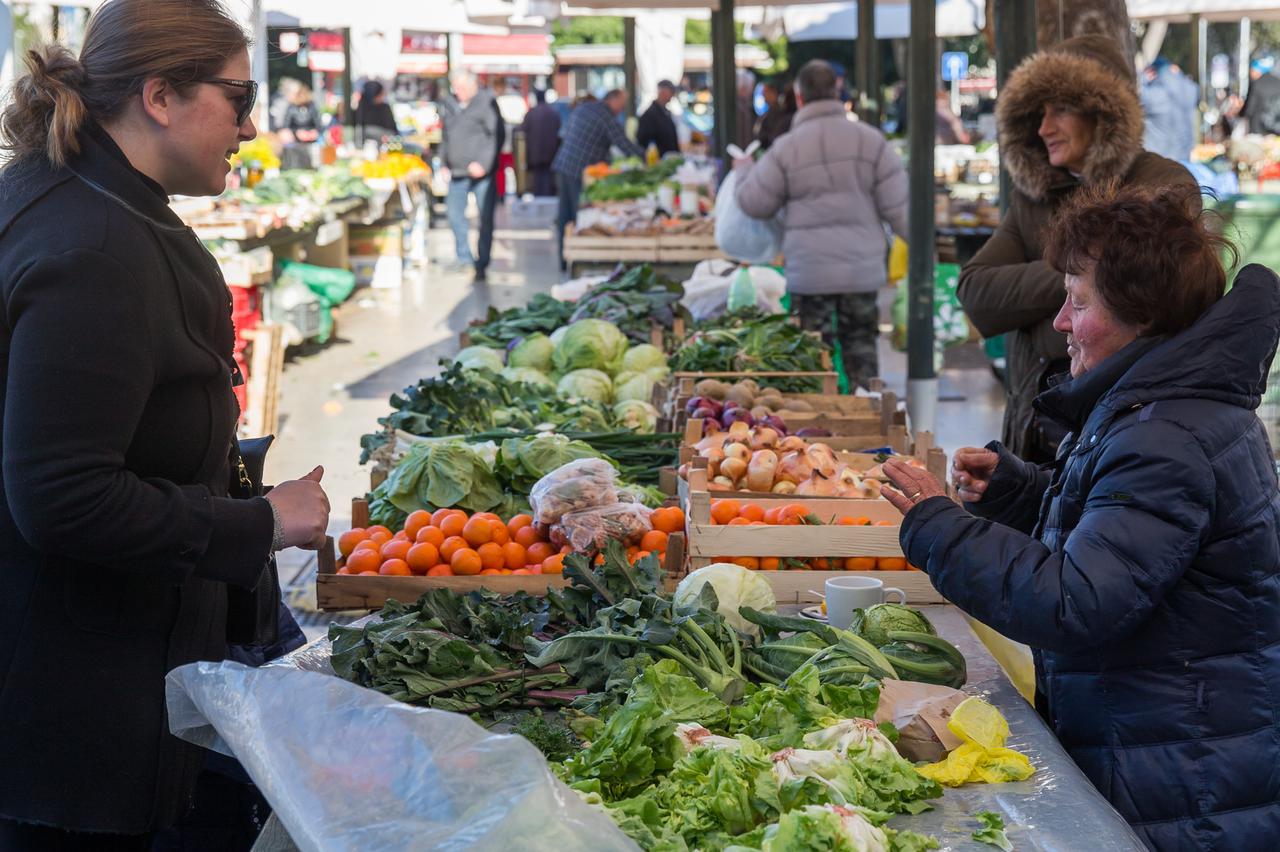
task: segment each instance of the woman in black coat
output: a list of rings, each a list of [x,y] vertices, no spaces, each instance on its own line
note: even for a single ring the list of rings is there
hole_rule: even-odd
[[[1280,334],[1280,280],[1264,266],[1245,266],[1226,295],[1219,239],[1208,235],[1196,211],[1200,200],[1176,189],[1100,188],[1073,198],[1051,228],[1048,261],[1065,273],[1066,299],[1054,326],[1067,336],[1071,376],[1039,396],[1035,407],[1067,431],[1055,463],[1041,467],[1022,461],[998,443],[955,453],[952,476],[964,506],[951,502],[933,477],[892,462],[884,467],[898,488],[884,493],[904,513],[901,544],[911,563],[923,566],[940,592],[975,618],[1034,649],[1037,705],[1081,769],[1153,849],[1256,850],[1275,848],[1280,831],[1280,490],[1266,430],[1256,414]]]
[[[249,607],[273,549],[322,544],[329,509],[316,470],[305,479],[280,484],[268,498],[234,499],[228,496],[239,473],[230,297],[215,260],[167,206],[167,194],[212,195],[223,191],[230,154],[257,133],[249,116],[255,94],[243,32],[213,0],[111,0],[91,16],[79,59],[58,45],[31,52],[3,117],[4,143],[14,159],[0,174],[0,747],[0,849],[148,849],[151,833],[176,821],[187,809],[204,753],[170,735],[165,714],[164,675],[177,665],[224,658],[228,644],[262,637],[228,634],[228,618]]]

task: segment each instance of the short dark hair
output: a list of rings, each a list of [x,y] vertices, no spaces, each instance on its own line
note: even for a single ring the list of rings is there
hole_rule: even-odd
[[[604,96],[602,100],[610,100],[619,96],[625,96],[626,92],[622,89],[617,88],[609,90]]]
[[[1233,267],[1239,255],[1230,241],[1207,228],[1198,187],[1121,186],[1115,180],[1079,190],[1063,204],[1048,229],[1045,257],[1051,266],[1065,274],[1081,274],[1092,269],[1094,289],[1119,320],[1144,329],[1143,335],[1173,334],[1188,328],[1224,294],[1227,279],[1221,256],[1228,255]]]
[[[675,92],[677,88],[673,82],[664,78],[657,83],[657,89],[666,89]]]
[[[808,62],[801,68],[797,76],[796,84],[800,95],[806,103],[816,101],[837,98],[837,75],[830,64],[822,60],[815,59]]]

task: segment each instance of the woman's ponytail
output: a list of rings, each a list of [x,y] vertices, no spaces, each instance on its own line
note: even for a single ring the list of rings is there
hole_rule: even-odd
[[[27,73],[14,84],[11,102],[0,116],[0,144],[15,160],[42,153],[54,167],[61,167],[79,151],[78,135],[89,115],[82,94],[86,76],[83,64],[66,48],[56,43],[28,51],[26,58]]]

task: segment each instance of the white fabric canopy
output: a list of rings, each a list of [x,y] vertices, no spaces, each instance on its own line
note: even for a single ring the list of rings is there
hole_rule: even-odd
[[[1230,21],[1248,17],[1254,19],[1280,19],[1280,3],[1275,0],[1128,0],[1127,5],[1132,20],[1152,20],[1185,21],[1193,14],[1199,14],[1209,20]]]
[[[650,11],[636,15],[635,22],[636,96],[638,111],[646,108],[656,95],[658,81],[665,79],[678,83],[684,71],[685,31],[686,14],[679,11]]]
[[[789,41],[806,41],[836,39],[856,39],[858,34],[858,4],[854,2],[830,2],[820,4],[788,7],[783,10],[782,20]],[[982,0],[938,0],[936,22],[938,37],[970,36],[980,31],[985,22],[985,8]],[[882,39],[905,39],[910,33],[910,6],[908,0],[877,0],[875,7],[876,37]]]

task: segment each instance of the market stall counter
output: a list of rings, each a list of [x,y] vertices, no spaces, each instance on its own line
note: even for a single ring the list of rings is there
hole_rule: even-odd
[[[468,848],[554,849],[561,852],[636,848],[603,811],[588,805],[553,776],[541,754],[522,738],[490,732],[461,715],[410,706],[333,675],[328,639],[322,639],[258,670],[230,662],[186,664],[170,673],[167,684],[170,727],[179,737],[237,757],[271,804],[277,818],[298,849],[309,850]],[[963,692],[983,697],[1003,713],[1012,731],[1007,746],[1027,756],[1037,771],[1028,781],[947,788],[933,809],[917,816],[897,816],[890,826],[935,835],[946,849],[984,849],[973,837],[977,812],[992,811],[1004,819],[1013,848],[1025,850],[1142,850],[1141,842],[1074,764],[1031,706],[1019,695],[956,607],[938,606],[923,609],[939,632],[966,656],[969,678]]]

